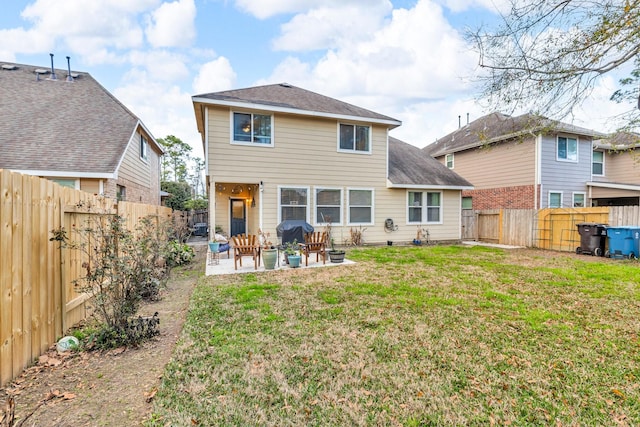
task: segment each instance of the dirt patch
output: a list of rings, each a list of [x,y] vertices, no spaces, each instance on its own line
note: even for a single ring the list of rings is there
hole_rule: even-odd
[[[0,390],[0,404],[11,395],[15,400],[15,425],[36,426],[125,426],[141,425],[150,414],[153,398],[165,366],[169,360],[182,329],[190,297],[198,277],[204,273],[206,252],[205,244],[194,244],[197,259],[184,269],[174,270],[160,301],[144,305],[140,312],[144,316],[158,312],[160,319],[160,336],[136,349],[125,348],[104,352],[91,352],[60,354],[52,347],[45,355],[41,356],[37,364],[27,369],[12,383]]]

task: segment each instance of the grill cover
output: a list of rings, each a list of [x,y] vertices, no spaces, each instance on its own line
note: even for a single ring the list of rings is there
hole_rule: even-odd
[[[281,239],[282,244],[293,242],[294,239],[299,243],[304,243],[304,234],[309,233],[314,231],[314,227],[303,220],[284,220],[276,228],[277,236],[282,238]]]

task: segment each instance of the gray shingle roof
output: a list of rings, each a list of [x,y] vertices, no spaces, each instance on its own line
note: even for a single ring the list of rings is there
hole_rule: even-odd
[[[472,189],[472,184],[450,169],[430,156],[420,149],[395,138],[389,136],[389,180],[395,186],[399,187],[404,186],[417,186],[459,189],[464,188]]]
[[[514,117],[497,112],[493,112],[478,119],[439,139],[435,142],[423,148],[424,151],[434,157],[465,150],[484,145],[520,137],[533,133],[540,133],[561,132],[592,137],[599,137],[604,135],[592,130],[553,120],[529,113]]]
[[[76,77],[73,82],[66,82],[68,71],[55,69],[58,80],[52,81],[49,74],[36,75],[35,69],[47,70],[51,68],[15,64],[15,69],[0,68],[0,143],[2,147],[0,158],[0,168],[19,170],[32,170],[106,174],[114,173],[136,127],[140,120],[87,73],[72,72]]]
[[[300,114],[309,113],[324,113],[328,115],[348,116],[392,122],[393,127],[398,126],[402,123],[393,118],[329,97],[284,83],[204,94],[192,96],[194,102],[210,100],[214,103],[219,102],[235,104],[255,104],[284,109],[300,110]]]

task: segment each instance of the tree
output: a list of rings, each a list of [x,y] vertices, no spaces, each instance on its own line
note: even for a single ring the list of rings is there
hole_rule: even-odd
[[[188,183],[184,182],[179,182],[165,181],[161,183],[161,189],[171,194],[165,201],[166,206],[171,208],[174,210],[185,210],[185,202],[191,199],[191,189]]]
[[[165,139],[161,138],[157,140],[163,148],[165,152],[162,158],[162,172],[161,181],[185,182],[188,175],[188,169],[187,165],[190,159],[191,146],[173,135],[168,135]]]
[[[479,54],[479,65],[486,73],[481,76],[482,90],[481,96],[486,99],[494,109],[508,106],[513,110],[525,108],[550,117],[563,118],[572,113],[575,107],[590,96],[597,82],[604,76],[614,72],[628,72],[630,77],[620,80],[620,88],[611,96],[615,101],[637,103],[640,71],[640,0],[623,1],[617,0],[510,0],[511,10],[503,19],[502,23],[494,32],[486,32],[482,29],[469,34]],[[631,109],[626,118],[628,126],[632,126],[638,122],[639,114],[637,109]]]

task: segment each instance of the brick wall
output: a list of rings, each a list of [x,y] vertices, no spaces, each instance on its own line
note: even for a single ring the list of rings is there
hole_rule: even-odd
[[[472,197],[472,206],[474,210],[491,209],[496,209],[500,208],[507,209],[532,209],[536,208],[534,201],[534,185],[523,186],[503,187],[498,188],[463,191],[462,197]]]

